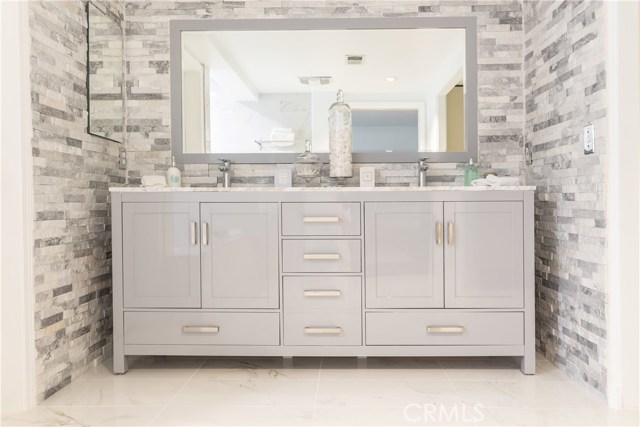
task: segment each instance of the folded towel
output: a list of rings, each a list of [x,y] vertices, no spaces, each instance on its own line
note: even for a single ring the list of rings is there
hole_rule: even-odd
[[[270,141],[293,141],[295,138],[295,132],[290,128],[273,128],[270,135]]]
[[[490,173],[486,178],[480,179],[475,180],[471,182],[472,186],[487,186],[491,187],[510,186],[520,186],[520,178],[516,177],[499,177]]]
[[[145,187],[165,187],[167,186],[166,179],[164,176],[143,176],[142,179],[142,186]]]

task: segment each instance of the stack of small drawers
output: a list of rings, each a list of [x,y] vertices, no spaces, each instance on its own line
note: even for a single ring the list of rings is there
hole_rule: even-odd
[[[362,346],[362,262],[361,203],[282,203],[282,256],[284,327],[284,344],[290,346],[341,345]]]

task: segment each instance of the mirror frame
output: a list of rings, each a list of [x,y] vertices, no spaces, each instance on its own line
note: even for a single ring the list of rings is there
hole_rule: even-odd
[[[87,112],[87,133],[91,135],[119,143],[124,143],[127,134],[125,114],[126,109],[125,96],[125,64],[124,59],[121,60],[122,82],[120,89],[121,94],[122,116],[122,139],[115,139],[93,131],[91,125],[91,87],[90,82],[91,76],[89,64],[91,60],[91,27],[91,13],[90,8],[94,8],[112,21],[117,26],[121,33],[121,39],[122,51],[124,54],[125,44],[123,28],[123,24],[120,18],[107,9],[91,1],[87,1],[85,9],[87,16],[87,32],[86,37],[87,45],[86,68]]]
[[[415,163],[422,157],[428,157],[429,162],[451,162],[455,163],[468,162],[471,157],[477,164],[478,158],[478,90],[477,63],[477,17],[401,17],[396,18],[313,18],[291,19],[256,19],[170,20],[171,133],[171,151],[177,162],[182,164],[207,163],[218,163],[221,156],[235,163],[279,163],[286,164],[293,163],[298,153],[184,153],[182,137],[182,42],[181,32],[186,31],[245,31],[304,30],[396,29],[465,29],[465,84],[466,88],[465,101],[465,143],[468,150],[460,152],[353,152],[353,163]],[[318,153],[324,163],[328,162],[328,153]]]

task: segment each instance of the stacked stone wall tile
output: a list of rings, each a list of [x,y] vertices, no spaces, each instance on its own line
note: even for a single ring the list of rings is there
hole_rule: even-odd
[[[526,113],[525,140],[532,144],[533,164],[526,169],[526,183],[537,186],[535,207],[536,241],[536,335],[538,349],[569,375],[604,396],[607,384],[606,357],[607,334],[606,321],[607,288],[606,277],[606,185],[607,123],[605,27],[604,4],[600,1],[526,1],[524,2]],[[582,127],[589,123],[595,124],[596,153],[588,155],[583,154]]]
[[[309,0],[287,1],[260,0],[203,2],[195,1],[134,1],[125,2],[127,118],[129,160],[128,184],[138,185],[143,175],[162,175],[168,167],[166,159],[170,156],[170,136],[169,21],[176,19],[232,19],[289,18],[475,16],[478,24],[479,128],[480,169],[482,173],[492,172],[502,175],[519,176],[523,174],[523,110],[524,106],[522,5],[520,1],[468,1],[464,0],[414,1],[327,1]],[[418,184],[417,155],[415,164],[375,164],[377,185],[399,185],[414,186]],[[233,165],[232,185],[259,186],[273,186],[273,168],[292,165]],[[184,185],[214,185],[221,181],[216,165],[177,165],[182,169]],[[430,185],[463,184],[463,164],[436,164],[428,172]],[[336,185],[326,172],[311,185]],[[353,178],[347,185],[357,185],[358,168],[363,165],[356,165]],[[294,185],[305,185],[304,180],[295,180]]]
[[[117,167],[119,144],[87,133],[87,24],[86,3],[82,1],[45,1],[29,1],[29,18],[31,30],[31,92],[33,123],[32,144],[35,218],[34,227],[34,296],[37,401],[42,401],[75,379],[91,365],[109,356],[111,349],[111,229],[109,185],[124,185],[126,175]],[[118,1],[100,1],[94,3],[122,19],[125,3]]]

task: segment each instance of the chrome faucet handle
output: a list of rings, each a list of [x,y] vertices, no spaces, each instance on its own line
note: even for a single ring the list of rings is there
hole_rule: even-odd
[[[219,166],[219,170],[223,172],[228,171],[229,171],[231,162],[229,159],[220,158],[217,160],[219,160],[223,163]]]
[[[419,168],[426,171],[429,167],[428,162],[427,163],[428,158],[426,157],[419,159]]]

